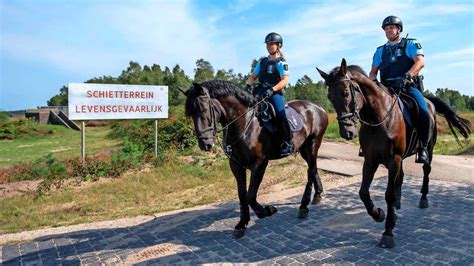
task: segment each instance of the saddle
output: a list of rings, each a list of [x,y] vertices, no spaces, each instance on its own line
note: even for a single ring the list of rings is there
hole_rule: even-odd
[[[272,134],[274,134],[278,131],[278,127],[276,121],[276,114],[273,106],[270,102],[266,101],[262,101],[258,107],[258,112],[257,116],[261,126],[267,130]],[[285,104],[285,111],[290,127],[292,133],[299,132],[303,127],[303,120],[300,114],[296,110],[289,106]]]

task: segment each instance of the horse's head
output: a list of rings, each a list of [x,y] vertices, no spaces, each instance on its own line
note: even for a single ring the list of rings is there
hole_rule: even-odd
[[[186,97],[185,111],[186,115],[192,118],[194,123],[195,133],[198,139],[199,146],[201,150],[208,151],[212,148],[216,141],[217,127],[217,123],[220,119],[221,112],[220,103],[215,99],[211,98],[208,89],[198,83],[193,83],[192,87],[184,93]]]
[[[341,66],[334,69],[329,75],[317,68],[318,71],[325,81],[325,83],[328,88],[328,97],[337,112],[337,117],[339,125],[339,133],[341,137],[349,140],[355,138],[357,135],[357,130],[355,126],[355,121],[358,115],[358,109],[355,91],[359,89],[358,85],[352,80],[352,76],[347,66],[346,60],[342,58]]]

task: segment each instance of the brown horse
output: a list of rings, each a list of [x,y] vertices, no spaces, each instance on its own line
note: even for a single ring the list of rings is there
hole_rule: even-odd
[[[414,149],[409,148],[409,134],[408,127],[404,120],[403,115],[398,105],[398,97],[389,93],[386,87],[369,79],[362,69],[357,66],[347,66],[345,59],[343,59],[340,67],[334,68],[329,74],[317,69],[324,79],[329,91],[328,96],[337,113],[339,125],[339,133],[343,138],[352,139],[357,136],[355,123],[358,119],[361,123],[359,141],[364,155],[363,178],[359,193],[369,215],[377,222],[381,222],[386,218],[383,210],[375,207],[370,197],[369,189],[375,173],[379,165],[383,164],[389,171],[387,188],[385,194],[388,212],[384,231],[380,243],[382,247],[394,247],[393,231],[396,220],[395,208],[400,209],[401,188],[404,176],[402,164],[403,159],[414,154]],[[423,164],[423,184],[421,190],[422,195],[420,200],[419,208],[428,208],[428,185],[434,146],[436,142],[436,111],[445,117],[453,133],[457,139],[453,126],[457,128],[464,137],[468,139],[470,132],[470,122],[456,115],[454,111],[437,97],[429,97],[427,101],[432,128],[430,130],[430,140],[428,145],[429,157],[429,163]]]
[[[236,226],[233,234],[236,239],[244,236],[247,225],[250,220],[249,205],[260,219],[278,212],[274,206],[268,206],[262,207],[257,201],[257,192],[269,160],[280,159],[280,146],[283,138],[278,134],[273,135],[261,127],[256,115],[257,99],[229,81],[212,80],[199,83],[193,83],[192,87],[184,93],[187,97],[185,107],[186,115],[192,117],[200,149],[208,152],[216,142],[219,130],[224,132],[223,148],[229,159],[230,168],[236,178],[240,205],[240,220]],[[312,203],[316,204],[320,201],[323,188],[317,169],[317,157],[322,138],[328,124],[328,118],[326,112],[320,107],[308,101],[291,101],[287,103],[303,117],[303,128],[293,136],[293,143],[308,165],[306,186],[299,209],[298,218],[305,218],[309,211],[307,207],[311,200],[311,194],[313,183],[315,188],[315,193]],[[250,169],[251,173],[249,188],[247,192],[246,175],[246,169]],[[218,130],[218,123],[224,127]]]

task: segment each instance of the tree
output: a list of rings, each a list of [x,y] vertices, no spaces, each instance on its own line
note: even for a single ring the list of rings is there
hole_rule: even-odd
[[[62,87],[59,94],[54,96],[49,100],[47,101],[47,105],[50,106],[67,106],[68,104],[68,86],[64,85],[66,86],[62,86]]]
[[[324,108],[327,111],[333,111],[334,109],[332,105],[327,97],[327,90],[322,81],[314,83],[311,78],[306,75],[305,74],[302,78],[298,79],[294,87],[288,88],[287,100],[291,100],[295,99],[302,100],[307,100],[317,104]]]
[[[128,66],[126,70],[122,71],[121,75],[118,78],[121,84],[140,84],[140,80],[139,77],[142,70],[141,66],[136,62],[130,61]]]
[[[443,88],[438,88],[435,94],[457,110],[461,111],[465,111],[467,105],[466,98],[463,97],[458,91],[449,89],[447,88],[441,89]]]
[[[169,97],[170,105],[178,105],[184,103],[186,97],[181,93],[179,92],[178,88],[185,89],[189,88],[191,85],[191,81],[188,76],[186,76],[184,72],[177,64],[170,73],[165,79],[165,84],[169,86]]]
[[[214,77],[214,70],[211,64],[203,59],[200,59],[196,61],[196,69],[194,69],[195,74],[194,78],[194,82],[200,82],[213,79]]]

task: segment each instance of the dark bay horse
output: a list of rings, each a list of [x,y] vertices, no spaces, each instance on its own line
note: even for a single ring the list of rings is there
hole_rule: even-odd
[[[249,205],[260,219],[278,212],[274,206],[261,206],[257,201],[257,192],[269,160],[280,159],[280,145],[283,139],[278,134],[272,135],[267,130],[262,128],[256,116],[256,98],[230,82],[219,80],[211,80],[200,83],[193,83],[192,87],[184,93],[186,97],[185,111],[186,115],[192,117],[200,149],[208,152],[217,141],[219,131],[224,131],[223,148],[229,159],[230,168],[236,178],[240,208],[240,220],[236,226],[233,234],[236,239],[244,236],[247,225],[250,220]],[[303,117],[303,129],[293,135],[293,142],[296,149],[308,164],[307,177],[307,183],[299,209],[298,218],[305,218],[309,211],[307,207],[311,200],[311,193],[313,184],[316,191],[312,203],[316,204],[320,201],[323,188],[317,169],[317,157],[322,138],[328,124],[328,118],[326,112],[320,107],[310,102],[296,100],[287,103]],[[246,169],[250,169],[251,173],[249,186],[247,191],[246,176]],[[218,129],[218,122],[224,128]]]
[[[361,123],[359,142],[364,153],[363,178],[359,193],[369,215],[377,222],[382,222],[385,218],[385,212],[380,208],[375,208],[368,192],[375,173],[380,163],[388,169],[388,183],[385,195],[387,206],[387,215],[384,232],[380,242],[380,246],[390,248],[394,246],[393,231],[397,217],[394,208],[400,208],[401,189],[404,175],[402,164],[404,158],[413,155],[414,151],[408,149],[409,133],[401,111],[398,106],[398,98],[388,92],[386,87],[369,79],[362,69],[357,66],[347,66],[345,59],[343,59],[340,67],[334,68],[329,74],[317,69],[323,78],[328,89],[328,97],[335,108],[339,125],[339,132],[342,138],[351,139],[357,136],[355,123],[358,119]],[[429,157],[429,163],[423,164],[423,184],[421,190],[420,208],[428,208],[428,185],[434,146],[436,142],[437,133],[436,128],[436,112],[445,117],[452,132],[457,139],[453,126],[457,128],[464,137],[468,139],[470,132],[470,122],[456,115],[451,108],[437,97],[431,96],[427,102],[432,127],[430,131],[430,140],[428,145]]]

